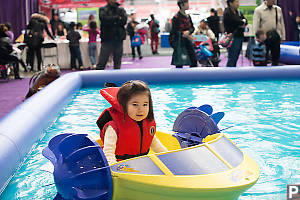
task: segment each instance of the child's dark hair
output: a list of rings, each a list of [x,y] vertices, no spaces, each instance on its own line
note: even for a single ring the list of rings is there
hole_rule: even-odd
[[[75,22],[71,22],[69,26],[71,28],[69,29],[74,29],[75,25],[76,26]]]
[[[187,2],[189,1],[187,0],[177,0],[177,4],[180,9],[181,9],[182,5]]]
[[[97,28],[97,23],[95,21],[91,21],[89,25],[90,29],[95,32]]]
[[[78,28],[82,27],[82,22],[81,24],[80,22],[76,24],[76,29],[80,29]]]
[[[262,30],[257,30],[255,34],[256,38],[259,38],[260,36],[265,34],[266,33]]]
[[[229,8],[230,7],[230,3],[232,3],[236,0],[227,0],[227,4]]]
[[[124,117],[127,112],[127,103],[130,99],[132,96],[146,92],[148,94],[149,98],[149,112],[147,117],[150,121],[154,119],[153,106],[153,104],[150,90],[148,86],[145,82],[138,80],[131,80],[133,81],[128,81],[121,86],[117,94],[117,99],[119,103],[120,103],[122,107],[124,112]]]

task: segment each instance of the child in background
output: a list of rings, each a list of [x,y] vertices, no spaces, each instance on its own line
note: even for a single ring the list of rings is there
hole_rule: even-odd
[[[104,144],[103,151],[109,164],[112,165],[118,161],[148,154],[150,146],[154,152],[163,152],[167,150],[155,136],[156,128],[156,124],[154,119],[152,99],[149,87],[143,81],[136,80],[132,81],[129,81],[123,84],[120,88],[114,87],[103,89],[100,92],[105,99],[113,106],[111,108],[105,109],[97,120],[97,124],[100,130],[100,136]]]
[[[126,30],[129,36],[130,36],[130,40],[132,41],[134,36],[137,34],[137,30],[136,27],[139,23],[136,20],[136,13],[134,12],[135,13],[131,13],[131,20],[127,25]],[[139,54],[139,59],[142,59],[143,58],[141,54],[141,46],[132,46],[131,44],[132,54],[132,60],[136,59],[135,58],[135,48],[137,48],[138,56]]]
[[[89,55],[93,70],[94,69],[96,69],[96,61],[97,47],[97,43],[96,38],[97,40],[97,35],[100,35],[100,31],[97,29],[97,25],[95,21],[90,21],[89,26],[87,24],[83,27],[83,31],[87,31],[89,35],[88,48]]]
[[[83,69],[83,65],[81,56],[80,45],[79,41],[81,38],[81,36],[79,32],[77,31],[75,31],[76,25],[74,22],[71,22],[70,25],[70,29],[67,34],[67,40],[69,40],[69,46],[71,57],[71,69],[73,70],[77,69],[76,64],[76,58],[78,61],[80,70],[81,69]]]
[[[255,41],[252,52],[253,60],[253,65],[256,66],[265,66],[267,65],[266,60],[266,50],[264,42],[266,38],[266,33],[262,30],[258,30],[255,34]]]

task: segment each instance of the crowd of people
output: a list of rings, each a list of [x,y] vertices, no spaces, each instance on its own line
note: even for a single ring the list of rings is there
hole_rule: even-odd
[[[133,11],[128,15],[116,0],[107,0],[107,4],[100,8],[99,17],[100,27],[97,27],[97,20],[93,14],[89,16],[88,23],[83,26],[81,23],[75,24],[74,22],[67,24],[62,21],[57,13],[54,13],[50,21],[43,13],[33,13],[24,33],[24,42],[27,46],[26,57],[26,66],[17,53],[4,48],[7,45],[11,47],[14,40],[14,36],[9,23],[5,24],[1,24],[0,40],[1,50],[6,54],[1,54],[2,66],[7,64],[14,63],[15,78],[19,78],[18,67],[17,63],[21,63],[25,71],[29,70],[34,72],[34,59],[36,54],[37,60],[37,71],[41,71],[42,57],[41,50],[45,35],[44,32],[53,40],[57,38],[65,39],[69,40],[70,60],[70,69],[84,69],[80,48],[80,41],[83,31],[88,32],[88,52],[92,69],[104,70],[109,60],[113,60],[113,65],[114,69],[120,69],[123,52],[123,42],[126,38],[126,34],[130,37],[131,45],[132,60],[136,59],[136,49],[139,59],[143,58],[141,47],[147,40],[149,34],[151,41],[150,46],[153,55],[159,54],[158,49],[160,28],[160,23],[151,12],[148,23],[140,23],[136,18],[136,13]],[[199,57],[194,35],[206,35],[209,42],[203,44],[214,54],[217,60],[213,65],[218,66],[220,52],[219,48],[220,40],[226,39],[231,42],[227,47],[228,56],[227,67],[236,67],[244,40],[244,32],[248,22],[239,8],[239,0],[227,0],[227,6],[224,11],[219,8],[218,10],[210,9],[210,16],[200,22],[195,23],[200,25],[195,28],[191,17],[187,12],[189,9],[189,0],[177,0],[178,12],[174,15],[172,19],[168,18],[165,25],[165,31],[170,33],[169,38],[169,43],[174,50],[171,64],[181,69],[184,64],[193,67],[197,67],[199,63]],[[274,65],[278,65],[280,53],[280,43],[285,40],[285,31],[283,15],[280,7],[276,5],[274,0],[266,0],[254,10],[253,23],[253,27],[255,35],[255,40],[251,46],[251,58],[255,66],[265,66],[270,62]],[[289,14],[294,25],[295,32],[298,40],[300,31],[300,17],[290,11]],[[98,60],[97,58],[97,37],[101,37],[101,47]],[[7,37],[10,41],[9,45],[7,42]],[[220,37],[223,33],[226,37]]]

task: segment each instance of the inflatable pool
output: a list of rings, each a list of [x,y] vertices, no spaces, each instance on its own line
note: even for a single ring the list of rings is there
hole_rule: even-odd
[[[300,64],[300,42],[295,41],[291,41],[289,42],[285,42],[280,45],[280,62],[287,64]]]
[[[204,68],[182,69],[173,69],[167,68],[151,69],[118,70],[92,71],[76,72],[67,74],[53,82],[38,93],[20,105],[0,120],[0,164],[1,168],[0,179],[0,194],[3,192],[15,173],[22,164],[28,153],[32,148],[34,144],[42,138],[45,131],[53,122],[64,106],[70,101],[73,96],[80,88],[89,87],[103,87],[105,82],[113,82],[120,85],[128,80],[137,79],[145,81],[150,84],[161,83],[172,83],[185,82],[190,83],[196,82],[237,81],[287,79],[300,79],[300,65],[290,66],[270,67],[217,68]]]
[[[51,139],[48,146],[43,151],[43,155],[51,161],[54,166],[54,179],[58,193],[55,199],[69,200],[74,199],[83,199],[90,200],[94,199],[111,200],[139,199],[150,200],[156,199],[173,200],[235,200],[245,191],[255,184],[259,177],[259,168],[257,163],[239,149],[218,129],[217,124],[223,117],[225,113],[221,112],[212,114],[212,106],[204,105],[198,108],[194,107],[184,110],[177,118],[174,123],[173,132],[167,132],[157,131],[156,134],[159,139],[167,148],[167,152],[156,154],[150,151],[148,155],[121,161],[109,167],[101,148],[95,141],[84,134],[64,134],[58,135]]]

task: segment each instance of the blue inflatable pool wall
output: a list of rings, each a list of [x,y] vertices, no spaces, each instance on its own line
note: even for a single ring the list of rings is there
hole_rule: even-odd
[[[211,81],[215,82],[220,81],[264,80],[269,79],[300,79],[300,66],[264,67],[223,68],[203,68],[181,69],[144,69],[122,70],[90,71],[68,73],[52,83],[35,95],[24,102],[0,120],[0,166],[1,170],[0,177],[0,194],[1,194],[18,168],[22,163],[27,154],[38,140],[43,137],[44,130],[48,128],[58,115],[61,109],[69,102],[71,98],[80,88],[87,87],[103,87],[105,82],[113,82],[119,85],[128,80],[142,80],[150,84],[157,83],[176,83],[180,82],[197,83]]]
[[[294,41],[290,41],[288,42],[284,42],[280,47],[280,61],[281,63],[290,64],[299,65],[300,63],[300,42]]]

